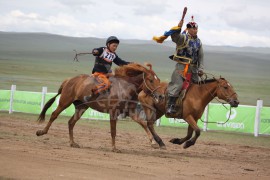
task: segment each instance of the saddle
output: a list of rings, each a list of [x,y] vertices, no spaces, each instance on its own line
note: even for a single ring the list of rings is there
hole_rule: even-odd
[[[95,73],[90,76],[94,77],[95,83],[96,85],[94,89],[92,90],[94,94],[98,94],[109,91],[111,87],[111,81],[108,79],[113,76],[112,73],[105,74],[99,73]]]

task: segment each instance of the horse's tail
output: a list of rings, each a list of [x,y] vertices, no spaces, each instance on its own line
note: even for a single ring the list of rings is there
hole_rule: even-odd
[[[58,88],[58,93],[45,104],[41,112],[37,121],[40,123],[44,121],[45,119],[46,112],[51,106],[54,102],[57,96],[61,94],[64,84],[69,80],[65,80],[61,85],[59,89]]]

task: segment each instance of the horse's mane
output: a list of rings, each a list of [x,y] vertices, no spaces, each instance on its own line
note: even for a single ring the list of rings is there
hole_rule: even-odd
[[[137,63],[131,63],[129,64],[115,68],[115,76],[126,77],[134,77],[139,75],[143,73],[144,72],[148,71],[148,69],[142,65]],[[147,65],[152,72],[152,65],[148,63],[147,62],[146,67]]]
[[[208,79],[200,81],[203,83],[207,83],[216,82],[218,80],[215,78],[211,78],[213,79]]]
[[[218,78],[212,77],[214,78],[202,80],[194,83],[197,84],[205,84],[218,81],[218,79],[220,79],[224,80],[226,79],[222,77]]]

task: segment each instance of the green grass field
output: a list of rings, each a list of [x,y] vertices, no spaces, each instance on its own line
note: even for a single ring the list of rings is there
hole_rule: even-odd
[[[94,63],[94,56],[88,55],[79,57],[79,62],[72,62],[75,54],[73,51],[75,49],[79,52],[89,52],[92,48],[104,46],[104,39],[90,38],[77,38],[38,33],[8,33],[0,32],[0,89],[10,89],[12,84],[17,85],[17,90],[32,91],[41,91],[43,86],[47,86],[49,92],[56,92],[62,81],[67,78],[82,74],[90,74]],[[266,106],[270,106],[270,73],[268,69],[270,66],[270,48],[250,48],[222,47],[215,47],[205,46],[205,72],[215,75],[217,77],[222,76],[231,82],[239,96],[240,103],[246,105],[255,105],[258,98],[263,99]],[[169,81],[171,74],[174,69],[175,62],[168,59],[168,56],[175,52],[171,44],[155,44],[151,41],[123,40],[118,49],[118,53],[121,58],[125,60],[141,63],[148,62],[152,63],[155,71],[160,78],[164,81]]]

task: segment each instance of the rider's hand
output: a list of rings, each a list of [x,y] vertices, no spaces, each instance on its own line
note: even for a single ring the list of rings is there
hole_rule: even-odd
[[[94,55],[96,55],[100,52],[99,51],[95,49],[95,50],[92,51],[93,56]]]
[[[198,76],[200,76],[200,77],[205,73],[201,70],[198,71]]]

